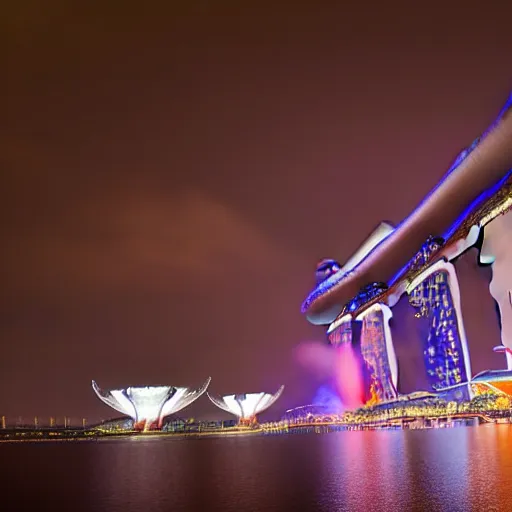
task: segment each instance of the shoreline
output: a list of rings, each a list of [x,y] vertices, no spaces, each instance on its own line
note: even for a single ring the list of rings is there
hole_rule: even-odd
[[[83,434],[71,435],[66,432],[37,432],[33,431],[17,432],[13,429],[6,435],[0,432],[0,443],[41,443],[64,442],[88,442],[117,441],[131,439],[135,442],[160,439],[213,438],[259,435],[276,435],[318,433],[326,434],[335,432],[364,431],[430,430],[447,429],[466,427],[476,427],[486,425],[505,425],[512,426],[512,422],[508,418],[507,421],[483,422],[447,422],[429,426],[404,424],[386,425],[366,424],[352,425],[337,423],[299,423],[286,426],[265,428],[265,426],[252,429],[209,430],[194,432],[137,432],[131,431],[110,433],[98,431],[89,431]]]

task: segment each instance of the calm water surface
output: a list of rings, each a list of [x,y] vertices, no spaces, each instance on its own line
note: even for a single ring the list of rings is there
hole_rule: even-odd
[[[90,442],[76,442],[0,444],[2,494],[0,508],[4,512],[27,510],[66,510],[78,512],[250,511],[351,511],[512,511],[512,426],[488,426],[435,430],[360,432],[185,439],[139,438]]]

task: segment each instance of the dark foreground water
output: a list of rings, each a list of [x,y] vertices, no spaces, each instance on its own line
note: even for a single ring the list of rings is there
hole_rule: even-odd
[[[89,442],[75,442],[0,444],[1,510],[5,512],[29,510],[54,510],[103,512],[257,511],[365,511],[512,511],[512,426],[487,426],[481,427],[415,431],[345,432],[333,433],[186,439],[138,438]]]

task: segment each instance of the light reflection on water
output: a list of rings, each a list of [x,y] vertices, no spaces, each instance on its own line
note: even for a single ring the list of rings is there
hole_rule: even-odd
[[[74,443],[29,443],[0,445],[2,482],[9,483],[2,497],[2,511],[23,510],[25,506],[37,506],[38,510],[65,508],[73,512],[90,511],[98,512],[231,511],[365,511],[512,511],[512,426],[487,425],[482,427],[407,431],[351,431],[326,434],[308,434],[184,439],[170,438],[135,438]]]
[[[390,510],[395,506],[396,488],[396,481],[403,481],[404,473],[403,465],[404,457],[404,436],[402,432],[391,432],[387,431],[371,432],[352,431],[346,433],[345,440],[338,436],[332,438],[324,448],[324,456],[327,462],[323,470],[327,472],[326,479],[329,486],[324,492],[325,509],[335,506],[337,510],[370,510],[378,504],[382,510]],[[409,486],[404,486],[401,499],[404,503],[409,502]]]

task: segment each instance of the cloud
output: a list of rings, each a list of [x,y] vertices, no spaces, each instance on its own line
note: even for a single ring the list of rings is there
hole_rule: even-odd
[[[64,289],[68,288],[105,289],[131,286],[157,288],[175,283],[191,282],[196,285],[216,282],[238,272],[267,272],[275,266],[284,265],[291,254],[276,241],[270,238],[229,206],[197,190],[191,190],[170,194],[160,191],[126,187],[99,197],[83,198],[72,204],[65,197],[59,199],[62,203],[60,216],[41,222],[35,219],[31,227],[18,231],[11,229],[4,259],[11,276],[9,280],[14,293],[17,289]]]
[[[277,243],[262,233],[253,225],[228,206],[198,191],[190,190],[170,200],[162,198],[148,198],[132,204],[126,204],[113,219],[113,232],[121,235],[121,241],[129,246],[137,260],[194,274],[204,277],[210,274],[217,275],[224,274],[241,262],[244,267],[253,266],[269,267],[277,259],[282,260],[284,253]]]

